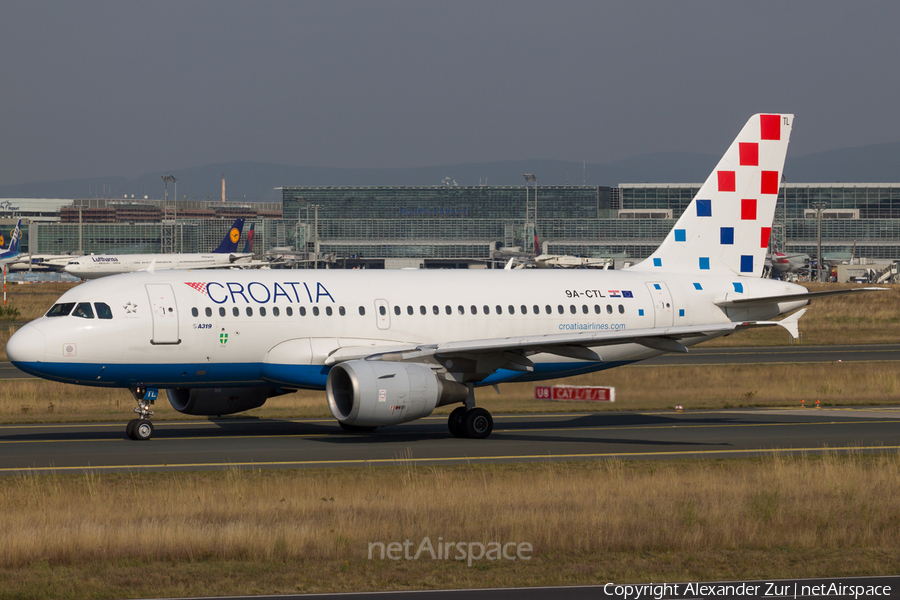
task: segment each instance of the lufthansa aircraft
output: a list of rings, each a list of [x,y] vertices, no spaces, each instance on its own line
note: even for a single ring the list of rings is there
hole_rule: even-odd
[[[302,389],[324,389],[331,412],[345,430],[362,431],[424,418],[440,405],[462,404],[449,415],[449,431],[456,437],[486,438],[493,429],[491,414],[474,406],[474,387],[563,377],[625,365],[753,327],[782,325],[796,337],[800,311],[777,323],[769,320],[807,305],[811,297],[859,290],[813,293],[798,285],[761,278],[793,115],[767,114],[752,116],[660,247],[646,260],[626,270],[357,271],[353,270],[177,271],[133,273],[85,283],[64,294],[45,316],[21,328],[6,345],[9,359],[23,371],[54,381],[130,389],[139,406],[126,431],[132,439],[148,440],[153,432],[151,407],[163,387],[173,408],[191,415],[224,415],[259,407],[270,397]]]
[[[225,268],[250,259],[250,254],[235,254],[245,219],[238,218],[234,223],[217,248],[210,253],[155,254],[89,255],[68,261],[63,270],[71,275],[84,279],[93,279],[118,274],[149,270],[196,269],[201,268]]]
[[[0,249],[0,264],[5,264],[14,260],[16,260],[20,253],[18,249],[19,241],[21,233],[21,219],[18,219],[17,223],[11,234],[9,246],[4,249]]]

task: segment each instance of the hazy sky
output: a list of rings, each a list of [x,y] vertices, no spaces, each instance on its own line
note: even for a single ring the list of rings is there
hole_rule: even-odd
[[[413,1],[236,2],[223,0],[182,2],[2,1],[0,13],[0,185],[87,176],[126,176],[238,160],[335,167],[406,167],[513,159],[546,158],[602,163],[649,152],[683,150],[720,155],[752,112],[796,112],[791,151],[796,156],[836,148],[899,141],[900,2],[791,1],[787,2]]]

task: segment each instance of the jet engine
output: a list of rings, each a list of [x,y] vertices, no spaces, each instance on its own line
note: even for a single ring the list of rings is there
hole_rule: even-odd
[[[356,360],[337,364],[329,372],[326,384],[326,394],[331,412],[340,423],[351,426],[366,427],[391,425],[410,421],[428,416],[436,407],[465,401],[469,390],[458,382],[440,379],[431,368],[424,364]]]
[[[173,408],[181,413],[202,416],[216,416],[237,413],[262,406],[268,398],[278,394],[272,387],[236,387],[234,388],[196,388],[192,389],[182,388],[171,388],[166,390],[169,401]]]

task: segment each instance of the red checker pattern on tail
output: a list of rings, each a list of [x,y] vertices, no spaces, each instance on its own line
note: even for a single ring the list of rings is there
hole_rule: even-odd
[[[207,294],[207,283],[203,282],[185,282],[185,284],[199,292],[203,294]]]
[[[755,220],[757,215],[757,199],[741,199],[741,220]]]
[[[760,115],[761,123],[761,140],[780,140],[781,115]]]
[[[718,191],[725,192],[734,192],[736,188],[735,171],[717,171],[718,181]]]
[[[760,247],[764,249],[768,247],[771,235],[772,227],[761,227],[761,245]]]
[[[761,194],[778,194],[779,176],[777,171],[761,171]]]
[[[739,164],[742,166],[758,166],[758,143],[739,143],[739,157],[740,155]]]

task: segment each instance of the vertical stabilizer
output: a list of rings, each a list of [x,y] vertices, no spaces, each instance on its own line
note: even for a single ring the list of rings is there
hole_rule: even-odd
[[[245,220],[239,217],[233,224],[219,246],[212,253],[231,253],[236,252],[242,229]]]
[[[5,258],[11,258],[17,256],[19,252],[18,248],[21,235],[21,219],[18,219],[17,223],[14,229],[11,233],[10,242],[8,247],[0,252],[0,259]]]
[[[244,248],[243,253],[248,254],[253,254],[253,243],[255,223],[251,223],[248,233],[246,243]]]
[[[758,114],[751,117],[658,249],[647,259],[631,268],[637,270],[734,274],[757,277],[761,275],[770,238],[778,192],[793,121],[793,114]]]

